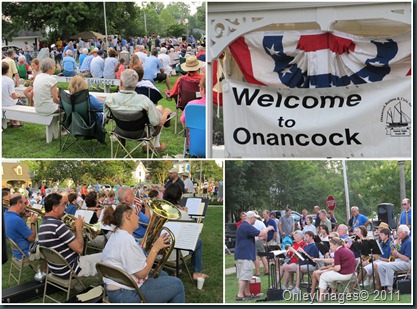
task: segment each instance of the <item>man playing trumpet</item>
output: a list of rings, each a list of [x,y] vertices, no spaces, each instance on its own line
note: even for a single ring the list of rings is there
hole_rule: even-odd
[[[46,212],[39,229],[39,245],[50,248],[52,248],[62,255],[67,261],[71,267],[78,276],[95,276],[97,273],[95,266],[96,263],[101,261],[101,253],[83,256],[81,256],[84,247],[83,230],[84,224],[82,215],[75,220],[75,236],[70,229],[61,219],[65,212],[67,203],[63,196],[57,193],[52,193],[45,197],[44,207]],[[71,271],[66,267],[58,267],[48,261],[48,266],[50,270],[54,275],[63,279],[68,279]]]
[[[35,260],[40,259],[40,254],[30,254],[29,249],[30,245],[35,241],[36,235],[36,227],[37,217],[35,214],[31,213],[29,217],[30,223],[30,229],[27,225],[25,221],[21,216],[25,211],[26,205],[24,197],[20,193],[16,193],[11,196],[10,201],[10,206],[4,214],[5,225],[6,233],[6,237],[7,237],[14,241],[30,260],[34,261]],[[22,254],[16,250],[12,250],[13,256],[17,259],[22,259]]]

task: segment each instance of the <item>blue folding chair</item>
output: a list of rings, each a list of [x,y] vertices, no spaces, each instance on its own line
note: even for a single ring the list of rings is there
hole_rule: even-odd
[[[196,105],[192,104],[186,106],[184,111],[186,116],[185,120],[186,134],[184,145],[184,156],[187,154],[191,156],[200,157],[206,157],[206,105]]]

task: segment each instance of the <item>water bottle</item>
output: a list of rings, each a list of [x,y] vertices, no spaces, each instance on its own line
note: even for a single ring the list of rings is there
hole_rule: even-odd
[[[40,267],[38,264],[37,269],[37,271],[34,277],[34,280],[39,282],[43,282],[45,279],[46,275],[43,271],[42,272]]]

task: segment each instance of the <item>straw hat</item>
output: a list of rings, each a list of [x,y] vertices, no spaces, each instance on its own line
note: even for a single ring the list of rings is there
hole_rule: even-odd
[[[94,54],[94,53],[98,54],[99,51],[98,48],[94,48],[89,54],[90,55]]]
[[[388,224],[384,222],[380,222],[379,226],[377,227],[380,228],[389,228],[389,225]]]
[[[192,55],[191,55],[186,58],[186,62],[182,64],[181,65],[181,69],[186,72],[191,72],[196,71],[202,67],[203,63],[204,62],[199,61],[196,56]]]

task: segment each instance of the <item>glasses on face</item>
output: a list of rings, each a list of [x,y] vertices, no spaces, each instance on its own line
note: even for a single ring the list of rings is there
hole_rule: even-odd
[[[407,204],[406,203],[402,203],[402,206],[406,206]]]

